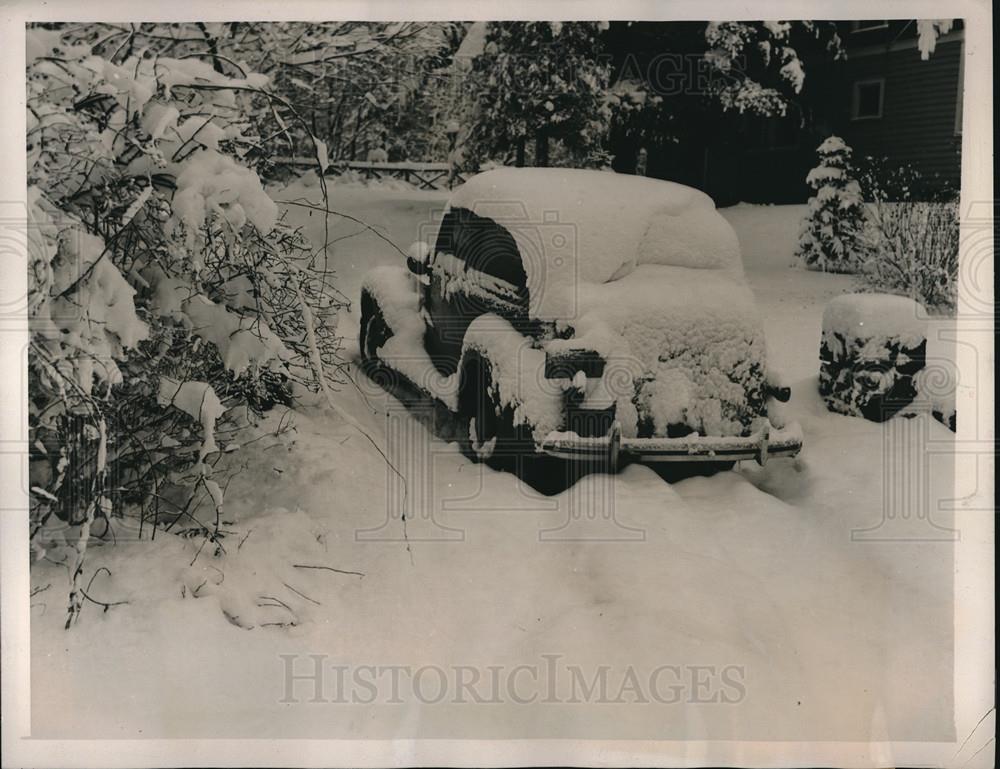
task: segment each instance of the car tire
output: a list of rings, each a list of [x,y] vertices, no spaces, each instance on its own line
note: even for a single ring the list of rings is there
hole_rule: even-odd
[[[361,301],[361,319],[359,335],[359,345],[362,363],[367,367],[375,366],[378,362],[377,352],[393,334],[377,301],[367,290],[363,290]]]
[[[499,470],[516,470],[522,447],[518,428],[514,425],[512,408],[502,405],[493,384],[493,367],[490,361],[478,353],[471,353],[466,355],[462,365],[463,380],[459,398],[460,444],[465,454],[472,460]]]

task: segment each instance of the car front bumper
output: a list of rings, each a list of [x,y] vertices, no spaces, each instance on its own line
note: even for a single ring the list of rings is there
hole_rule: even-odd
[[[724,462],[753,459],[763,466],[770,457],[792,457],[800,452],[803,440],[801,429],[795,422],[780,430],[767,423],[749,436],[725,437],[688,436],[680,438],[630,438],[622,436],[620,427],[617,421],[607,435],[594,438],[583,438],[574,433],[558,432],[549,433],[539,449],[544,453],[571,461],[606,463],[609,468],[616,468],[625,457],[642,462]]]

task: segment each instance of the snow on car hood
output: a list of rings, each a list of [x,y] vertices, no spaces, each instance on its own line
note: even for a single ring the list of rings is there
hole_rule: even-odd
[[[500,168],[473,177],[453,194],[448,208],[465,208],[498,222],[511,233],[519,249],[527,277],[530,316],[545,320],[558,320],[576,314],[576,301],[583,288],[620,280],[645,263],[712,271],[720,269],[743,274],[738,241],[730,225],[715,209],[713,201],[702,192],[680,184],[611,172],[573,169]]]
[[[547,342],[546,349],[552,352],[580,348],[596,350],[607,362],[601,386],[592,395],[591,408],[615,401],[624,435],[631,437],[644,431],[653,435],[666,435],[669,426],[684,426],[703,435],[747,435],[762,410],[766,350],[763,332],[752,293],[740,272],[643,264],[621,279],[599,285],[581,284],[575,298],[578,312],[560,325],[573,327],[573,337]]]

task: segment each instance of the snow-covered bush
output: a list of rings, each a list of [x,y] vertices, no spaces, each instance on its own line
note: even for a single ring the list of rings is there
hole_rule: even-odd
[[[924,367],[926,359],[926,331],[922,320],[923,310],[918,303],[902,297],[884,294],[848,294],[836,298],[827,305],[823,315],[820,360],[819,390],[830,410],[879,422],[887,420],[912,402],[917,395],[916,376]]]
[[[906,413],[916,414],[930,412],[933,417],[955,433],[957,426],[956,397],[957,374],[952,365],[945,366],[939,363],[922,369],[915,378],[916,398]]]
[[[872,206],[870,213],[870,226],[865,241],[865,252],[859,267],[859,277],[865,287],[871,290],[903,295],[920,302],[926,307],[943,312],[954,312],[956,307],[959,247],[958,203],[904,202],[900,203],[879,203]]]
[[[954,312],[957,301],[959,222],[956,190],[934,178],[928,178],[909,165],[892,166],[886,158],[866,157],[859,166],[858,179],[865,197],[868,222],[863,240],[863,251],[858,271],[861,284],[865,289],[905,295],[936,311]]]
[[[819,164],[809,172],[806,181],[816,193],[808,201],[808,213],[803,223],[798,244],[797,255],[811,269],[829,272],[855,272],[862,249],[862,238],[865,225],[865,209],[861,188],[853,173],[851,161],[852,151],[840,137],[830,136],[818,148]]]
[[[859,160],[855,159],[854,166],[855,176],[860,185],[865,201],[874,203],[885,202],[946,202],[958,200],[958,191],[953,185],[936,174],[928,176],[910,164],[899,164],[892,162],[887,156],[865,156]]]
[[[245,423],[254,411],[290,397],[293,383],[319,388],[336,367],[338,346],[330,321],[338,306],[324,271],[310,268],[311,250],[297,232],[284,225],[256,173],[240,160],[256,142],[248,116],[250,99],[268,97],[266,78],[233,61],[231,75],[200,57],[171,58],[120,46],[107,55],[69,29],[30,27],[27,33],[27,129],[29,228],[29,406],[32,545],[37,558],[66,538],[64,528],[72,527],[70,623],[86,598],[83,582],[84,555],[94,522],[104,518],[106,532],[126,513],[151,530],[165,517],[183,517],[197,494],[211,498],[217,511],[214,526],[195,522],[218,548],[224,489],[211,468],[231,445],[220,445],[224,422]],[[161,492],[166,484],[186,488],[185,500],[171,509]]]

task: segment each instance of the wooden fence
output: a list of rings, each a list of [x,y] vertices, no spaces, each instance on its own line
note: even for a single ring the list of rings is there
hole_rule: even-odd
[[[459,172],[453,172],[452,166],[447,163],[407,162],[338,161],[332,161],[326,171],[327,175],[348,170],[359,172],[367,179],[398,178],[415,185],[420,189],[438,189],[451,188],[466,181]],[[304,158],[274,158],[276,163],[289,166],[315,168],[317,164],[316,159]]]

